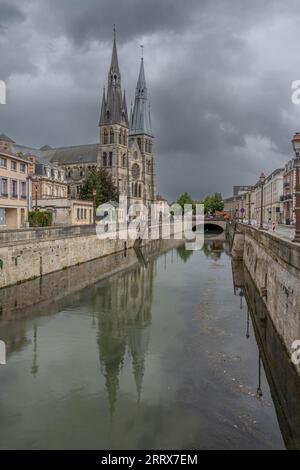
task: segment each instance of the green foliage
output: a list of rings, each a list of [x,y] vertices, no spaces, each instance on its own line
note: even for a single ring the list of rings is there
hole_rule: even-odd
[[[28,218],[30,227],[42,227],[51,226],[52,224],[52,213],[48,211],[30,211],[28,215]]]
[[[193,204],[194,201],[193,200],[191,196],[186,192],[182,194],[177,201],[178,204],[183,208],[185,204]]]
[[[85,185],[82,190],[81,197],[85,200],[94,201],[93,190],[96,190],[96,206],[106,203],[110,201],[118,202],[119,196],[118,191],[114,184],[110,175],[104,167],[99,169],[95,169],[91,171]]]
[[[221,194],[220,193],[216,193],[214,194],[206,197],[204,201],[205,213],[205,214],[209,214],[213,215],[217,211],[223,211],[224,207],[224,205]]]
[[[191,250],[186,250],[185,246],[181,246],[177,248],[177,252],[180,258],[186,263],[191,256],[195,252]]]

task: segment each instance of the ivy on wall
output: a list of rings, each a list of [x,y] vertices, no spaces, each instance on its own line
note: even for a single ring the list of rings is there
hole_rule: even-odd
[[[52,224],[52,213],[48,211],[30,211],[28,215],[28,218],[30,227],[42,227],[51,226]]]

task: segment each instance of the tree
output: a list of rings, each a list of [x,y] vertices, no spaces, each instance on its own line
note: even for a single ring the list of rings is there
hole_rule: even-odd
[[[107,172],[105,168],[91,170],[88,178],[83,188],[81,193],[82,199],[89,200],[94,200],[93,191],[96,190],[96,206],[106,203],[110,201],[118,202],[119,197],[118,190],[114,184],[112,180],[111,175]]]
[[[205,214],[215,214],[216,211],[223,211],[224,207],[224,203],[222,199],[222,197],[220,193],[216,193],[214,194],[206,197],[204,201],[205,210]]]
[[[177,202],[184,210],[184,205],[187,204],[192,204],[192,206],[194,202],[191,196],[186,192],[184,192],[179,198],[177,201]]]

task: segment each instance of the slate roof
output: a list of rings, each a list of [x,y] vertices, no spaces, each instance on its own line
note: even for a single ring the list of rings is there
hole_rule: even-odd
[[[99,144],[90,144],[86,145],[67,147],[59,148],[43,151],[43,157],[52,162],[58,162],[59,165],[73,164],[88,163],[96,163],[97,161],[98,152]]]
[[[144,67],[144,61],[142,57],[141,61],[140,70],[137,84],[136,88],[134,108],[131,112],[130,121],[130,135],[146,134],[152,137],[152,131],[150,110],[150,106],[148,101],[147,90]]]
[[[0,140],[2,140],[9,143],[16,143],[13,140],[3,133],[1,134],[0,135]]]

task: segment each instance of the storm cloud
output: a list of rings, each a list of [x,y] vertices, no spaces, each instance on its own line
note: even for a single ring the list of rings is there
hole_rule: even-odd
[[[133,98],[138,73],[141,43],[145,45],[145,67],[152,112],[152,121],[156,142],[158,192],[172,200],[185,190],[198,199],[216,190],[228,196],[233,185],[255,183],[261,171],[269,172],[283,165],[291,156],[291,136],[299,128],[300,107],[291,103],[291,83],[300,77],[300,58],[297,50],[300,14],[297,1],[278,2],[274,0],[245,2],[238,0],[142,0],[12,0],[8,3],[0,0],[0,79],[7,82],[7,104],[0,107],[0,132],[4,132],[18,142],[39,147],[46,144],[54,146],[73,145],[98,142],[98,122],[102,89],[106,82],[111,53],[113,23],[117,26],[118,49],[123,85],[126,89],[129,105]]]

